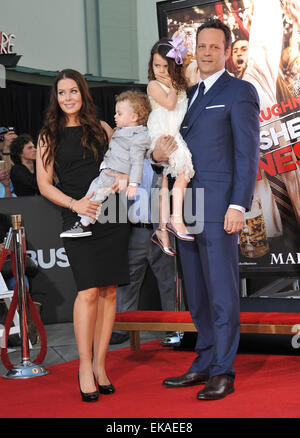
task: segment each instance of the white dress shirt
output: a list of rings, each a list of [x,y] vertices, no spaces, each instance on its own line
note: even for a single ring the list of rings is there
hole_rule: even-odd
[[[225,68],[223,68],[223,69],[213,74],[204,80],[203,80],[200,78],[197,89],[196,90],[189,104],[189,108],[193,103],[197,96],[199,91],[199,87],[202,82],[204,82],[205,87],[204,92],[205,95],[208,90],[209,90],[221,75],[225,72]]]

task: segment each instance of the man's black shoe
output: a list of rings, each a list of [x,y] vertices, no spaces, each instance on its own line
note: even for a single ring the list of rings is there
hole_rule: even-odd
[[[217,375],[209,379],[206,385],[202,390],[197,393],[197,400],[216,400],[221,399],[234,392],[234,380],[230,376],[224,375]]]
[[[126,332],[122,334],[113,332],[111,336],[110,343],[110,345],[119,344],[126,342],[129,338],[129,333]]]
[[[206,384],[209,379],[209,376],[192,372],[188,372],[178,377],[172,377],[168,378],[163,381],[163,385],[170,387],[176,388],[185,387],[203,384]]]

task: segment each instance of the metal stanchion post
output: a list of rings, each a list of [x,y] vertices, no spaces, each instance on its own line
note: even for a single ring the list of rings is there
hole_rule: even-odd
[[[176,311],[181,311],[182,309],[182,285],[180,277],[179,279],[178,271],[177,254],[176,255],[174,258],[175,264],[176,286]],[[175,242],[175,246],[176,252],[177,252],[177,246]]]
[[[183,292],[182,291],[182,281],[179,277],[178,272],[178,265],[177,260],[178,254],[178,250],[176,242],[176,239],[174,239],[174,244],[176,252],[176,254],[174,258],[175,267],[176,283],[176,311],[182,311]],[[184,333],[180,331],[176,331],[177,335],[179,339],[182,339]]]
[[[13,250],[15,255],[16,279],[18,294],[18,307],[20,322],[21,348],[21,363],[8,371],[3,377],[9,379],[18,379],[36,377],[49,374],[49,371],[43,366],[35,364],[30,361],[30,356],[28,336],[27,311],[26,301],[25,269],[24,259],[25,247],[25,232],[24,227],[21,227],[21,215],[11,215],[12,227],[9,232],[6,240],[5,247]]]

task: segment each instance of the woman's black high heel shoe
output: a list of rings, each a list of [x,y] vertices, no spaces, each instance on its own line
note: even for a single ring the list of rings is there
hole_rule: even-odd
[[[79,375],[79,371],[78,374],[78,382],[81,395],[82,399],[82,401],[86,402],[90,402],[97,401],[99,397],[99,395],[98,391],[93,392],[89,393],[85,393],[81,391]]]
[[[102,385],[98,384],[99,393],[104,394],[106,395],[111,394],[115,392],[115,389],[113,385],[112,384],[106,385]]]
[[[94,374],[94,378],[98,385],[98,389],[100,394],[108,395],[113,393],[115,392],[115,388],[114,387],[111,383],[108,385],[100,385],[97,381],[97,379],[95,373]]]

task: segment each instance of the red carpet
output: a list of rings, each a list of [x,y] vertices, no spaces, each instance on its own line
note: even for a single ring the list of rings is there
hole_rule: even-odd
[[[0,379],[0,418],[7,418],[298,418],[300,413],[300,393],[299,389],[300,375],[300,358],[293,356],[275,356],[259,354],[240,354],[236,356],[235,367],[237,376],[235,386],[236,392],[222,400],[206,402],[196,400],[196,393],[202,386],[179,389],[170,389],[162,386],[161,381],[166,377],[179,375],[185,372],[195,356],[194,352],[178,351],[160,346],[158,340],[141,345],[141,351],[131,353],[130,348],[109,352],[107,361],[110,378],[116,388],[116,393],[108,396],[102,395],[97,403],[82,403],[77,384],[77,361],[50,367],[51,375],[23,380],[12,380]]]

